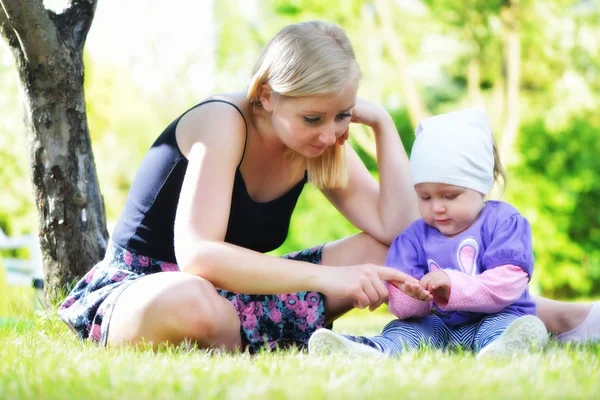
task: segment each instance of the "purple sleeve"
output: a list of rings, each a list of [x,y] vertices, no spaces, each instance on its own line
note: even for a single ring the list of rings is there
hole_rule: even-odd
[[[418,243],[414,223],[404,232],[395,239],[390,248],[387,255],[385,265],[391,267],[408,274],[419,280],[422,278],[425,272],[425,263],[422,248]],[[413,317],[422,318],[430,312],[432,303],[431,301],[423,301],[412,298],[389,284],[389,308],[390,312],[400,319],[404,319]]]
[[[424,254],[422,247],[419,243],[417,230],[414,222],[393,241],[387,254],[385,264],[387,266],[392,267],[413,277],[419,280],[424,276],[426,265]]]
[[[491,241],[487,246],[480,263],[485,271],[499,266],[508,265],[514,265],[522,268],[528,275],[530,280],[533,272],[534,259],[533,258],[531,228],[526,218],[519,214],[514,214],[499,226],[491,235]]]

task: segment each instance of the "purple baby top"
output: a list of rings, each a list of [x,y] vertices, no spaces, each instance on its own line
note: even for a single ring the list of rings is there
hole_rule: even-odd
[[[438,269],[452,269],[471,275],[478,275],[493,268],[510,264],[521,267],[531,278],[533,271],[534,262],[530,224],[513,206],[501,201],[487,201],[478,219],[466,230],[451,238],[445,236],[436,229],[428,225],[421,219],[414,222],[394,240],[387,255],[386,265],[395,268],[420,280],[425,274]],[[455,311],[442,311],[434,302],[432,312],[437,315],[449,326],[454,326],[480,319],[488,314],[477,312]],[[501,311],[519,314],[535,314],[535,305],[526,289],[519,299]]]

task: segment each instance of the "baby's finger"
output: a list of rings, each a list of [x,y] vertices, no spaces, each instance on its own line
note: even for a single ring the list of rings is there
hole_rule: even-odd
[[[417,298],[423,301],[429,301],[433,299],[433,297],[431,293],[429,291],[425,290],[421,290]]]
[[[409,291],[410,291],[409,295],[414,298],[416,299],[420,299],[421,293],[423,290],[420,285],[416,284],[410,284]]]

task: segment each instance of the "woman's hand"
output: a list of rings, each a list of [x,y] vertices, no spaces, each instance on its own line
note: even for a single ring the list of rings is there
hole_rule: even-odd
[[[374,129],[384,121],[391,121],[391,118],[388,112],[382,106],[359,97],[357,97],[355,106],[352,110],[351,122],[366,125]]]
[[[320,278],[319,291],[328,296],[350,298],[354,298],[354,307],[362,309],[368,307],[372,311],[388,300],[388,291],[384,281],[387,281],[405,292],[412,292],[416,297],[421,296],[424,301],[429,298],[430,294],[422,289],[416,279],[406,274],[392,268],[370,264],[343,267],[324,267],[323,272]]]
[[[352,115],[350,121],[353,123],[359,123],[374,129],[384,121],[391,121],[391,118],[388,113],[383,107],[359,97],[356,98],[356,103],[351,112]],[[339,145],[343,145],[349,137],[349,126],[344,133],[336,139]]]

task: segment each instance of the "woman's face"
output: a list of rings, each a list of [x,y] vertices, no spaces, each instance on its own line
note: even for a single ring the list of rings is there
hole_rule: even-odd
[[[358,84],[355,80],[350,80],[340,93],[332,95],[319,95],[304,97],[288,97],[272,92],[270,99],[272,109],[271,122],[276,135],[287,147],[308,158],[318,157],[330,146],[335,145],[338,137],[342,136],[348,129],[350,122],[352,109],[355,104]]]

